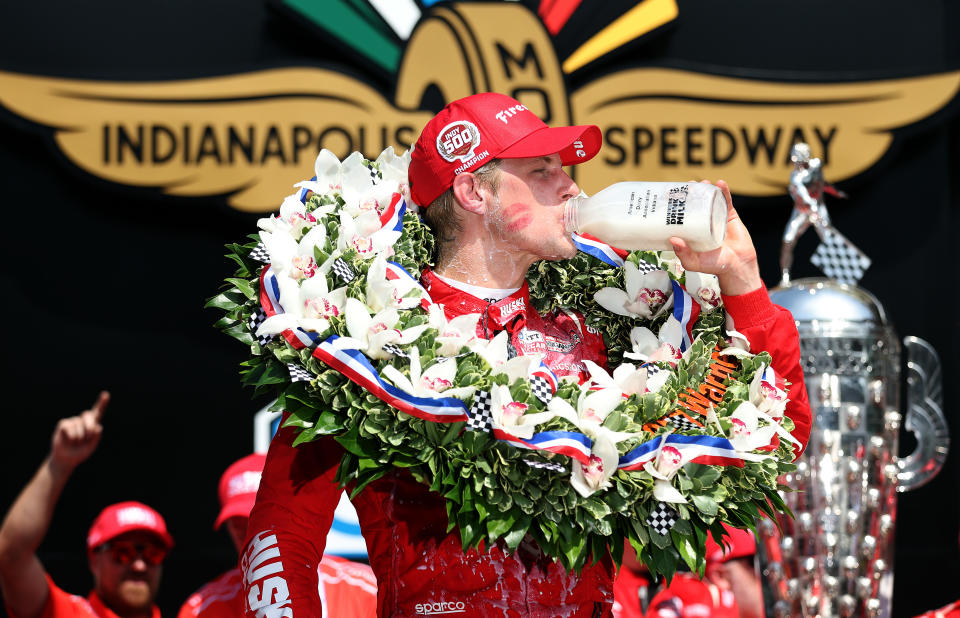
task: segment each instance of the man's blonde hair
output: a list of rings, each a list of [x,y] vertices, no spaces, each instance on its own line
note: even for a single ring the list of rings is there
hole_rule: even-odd
[[[423,212],[423,219],[430,228],[436,239],[436,254],[433,262],[438,265],[447,255],[450,244],[456,241],[462,230],[462,223],[458,210],[458,205],[451,187],[434,200]],[[501,159],[493,159],[473,172],[481,186],[485,187],[495,194],[499,189]]]

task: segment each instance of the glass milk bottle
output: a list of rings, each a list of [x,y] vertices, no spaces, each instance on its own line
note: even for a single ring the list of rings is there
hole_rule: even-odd
[[[726,202],[721,190],[716,186],[704,183],[650,182],[635,181],[615,183],[592,196],[580,196],[570,199],[565,207],[564,218],[567,231],[589,234],[614,247],[629,250],[673,250],[668,238],[680,237],[695,251],[706,251],[720,247],[725,237],[727,214]]]

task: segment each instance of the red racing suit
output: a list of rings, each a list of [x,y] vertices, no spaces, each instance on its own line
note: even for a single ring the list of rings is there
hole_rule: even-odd
[[[584,568],[579,575],[569,572],[542,554],[534,543],[525,543],[511,556],[495,546],[484,552],[462,549],[458,529],[448,530],[443,497],[428,490],[403,469],[397,469],[367,486],[353,501],[368,548],[370,564],[378,579],[378,615],[386,617],[448,614],[461,618],[488,616],[587,617],[611,616],[614,567],[608,557]],[[282,428],[271,442],[256,503],[249,520],[247,548],[242,558],[248,617],[321,617],[316,571],[340,494],[334,479],[343,450],[331,437],[293,447],[294,428]],[[482,313],[477,334],[488,338],[505,329],[517,354],[540,352],[556,374],[585,376],[584,359],[605,366],[606,356],[601,336],[585,326],[579,315],[559,311],[542,317],[531,307],[527,285],[504,299],[490,303],[447,285],[427,270],[421,280],[434,302],[442,304],[448,318],[469,313]],[[752,339],[754,350],[767,349],[779,360],[774,368],[795,385],[791,397],[803,391],[796,328],[788,312],[774,308],[764,289],[740,298],[743,307],[762,310],[762,316],[735,315],[737,328]],[[796,435],[805,445],[811,418],[804,396],[787,411],[799,426]]]

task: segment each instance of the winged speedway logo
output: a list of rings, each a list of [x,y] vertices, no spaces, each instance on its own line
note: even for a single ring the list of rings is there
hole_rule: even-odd
[[[0,105],[52,132],[54,143],[80,170],[121,185],[158,188],[171,196],[223,195],[232,207],[247,211],[271,211],[297,180],[309,175],[315,153],[325,147],[342,157],[357,149],[371,159],[389,145],[401,151],[409,148],[432,113],[417,109],[428,88],[439,88],[445,101],[484,91],[503,91],[550,124],[599,124],[605,146],[596,160],[576,170],[578,183],[590,193],[622,179],[726,178],[735,194],[767,197],[784,193],[791,145],[800,140],[810,143],[837,182],[868,170],[889,150],[897,129],[920,121],[952,101],[960,85],[960,72],[878,81],[823,83],[754,80],[665,68],[629,68],[600,77],[569,93],[565,76],[677,16],[675,0],[647,0],[616,19],[564,59],[558,59],[551,38],[569,16],[557,7],[542,9],[540,17],[514,1],[434,5],[403,28],[387,20],[405,46],[377,56],[397,77],[393,101],[357,78],[330,69],[294,67],[202,79],[156,82],[119,82],[76,80],[0,72]],[[462,147],[475,148],[477,135],[456,134],[465,141],[450,154],[459,159]],[[365,48],[378,50],[370,33]]]

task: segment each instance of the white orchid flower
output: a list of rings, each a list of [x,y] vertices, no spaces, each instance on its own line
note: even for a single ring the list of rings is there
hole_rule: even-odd
[[[765,413],[778,422],[783,417],[788,399],[786,391],[780,387],[784,385],[783,380],[776,374],[772,368],[762,364],[758,370],[750,385],[749,392],[749,401],[755,405],[759,411]]]
[[[286,197],[279,209],[279,213],[270,217],[259,219],[257,224],[260,229],[270,233],[282,232],[288,234],[295,240],[299,240],[307,233],[319,224],[323,216],[333,211],[334,206],[325,206],[309,212],[299,198],[299,192]]]
[[[508,344],[509,335],[506,331],[502,331],[490,340],[477,339],[469,345],[470,349],[486,361],[491,369],[491,375],[504,374],[508,377],[508,383],[512,384],[518,378],[528,379],[531,367],[537,367],[541,359],[540,355],[525,355],[509,358]]]
[[[375,187],[373,174],[369,168],[363,164],[363,155],[358,152],[354,152],[344,160],[341,169],[341,195],[348,208],[358,207],[369,194],[371,190]]]
[[[269,317],[261,323],[257,330],[257,336],[276,335],[288,329],[301,328],[305,330],[319,333],[325,331],[329,326],[329,318],[338,316],[342,313],[346,304],[346,287],[328,291],[326,276],[320,275],[305,280],[301,285],[295,280],[289,277],[276,277],[280,291],[279,300],[284,312]]]
[[[576,410],[565,400],[555,397],[548,403],[548,410],[553,411],[556,415],[566,419],[584,431],[592,427],[600,426],[611,412],[618,407],[623,400],[620,388],[616,386],[599,390],[590,390],[585,384],[581,389],[577,402]]]
[[[495,428],[500,429],[520,439],[531,439],[537,426],[555,417],[555,413],[548,410],[543,412],[526,414],[529,407],[526,403],[514,401],[508,387],[504,385],[494,385],[490,391],[492,420]]]
[[[639,434],[612,431],[600,425],[593,425],[582,430],[591,439],[593,443],[589,460],[586,465],[574,459],[572,465],[570,482],[574,489],[584,497],[588,497],[594,493],[607,488],[611,485],[610,479],[616,471],[619,461],[619,454],[616,444],[624,440],[635,437]]]
[[[687,271],[686,276],[686,289],[693,299],[697,301],[703,312],[708,313],[718,308],[721,304],[721,292],[718,278],[716,275]]]
[[[452,358],[440,358],[423,372],[421,368],[419,349],[414,345],[410,350],[409,379],[391,365],[384,367],[383,375],[389,379],[400,389],[412,395],[425,398],[452,397],[463,399],[472,396],[476,389],[472,386],[452,388],[457,370],[456,360]]]
[[[408,170],[411,157],[411,150],[405,151],[403,155],[397,157],[392,146],[389,146],[379,155],[376,161],[381,174],[382,182],[386,183],[391,181],[396,182],[400,185],[401,193],[404,193],[405,185],[408,185]]]
[[[675,252],[667,250],[669,251],[661,251],[659,255],[662,267],[676,279],[678,279],[686,272]]]
[[[448,320],[445,315],[441,304],[432,304],[429,308],[429,326],[437,330],[438,334],[435,340],[440,347],[437,354],[441,356],[456,356],[463,347],[469,347],[478,340],[476,333],[477,324],[481,318],[481,314],[477,313],[461,315]]]
[[[402,330],[395,328],[400,318],[399,313],[389,306],[372,316],[364,304],[353,298],[347,298],[345,308],[345,317],[349,337],[341,337],[336,340],[335,347],[342,349],[359,349],[372,359],[386,359],[393,358],[393,354],[384,350],[384,346],[389,344],[400,345],[411,343],[421,336],[428,326],[421,325]]]
[[[772,417],[761,411],[751,402],[747,401],[740,404],[730,416],[730,420],[732,424],[729,440],[737,451],[746,453],[768,446],[776,434],[789,442],[799,444],[797,440],[776,421]]]
[[[362,167],[362,155],[358,152],[353,153],[341,162],[335,154],[326,149],[322,149],[315,161],[314,167],[315,179],[297,183],[295,186],[309,190],[319,194],[334,193],[343,193],[344,175],[355,176],[357,167]],[[366,174],[368,181],[371,177],[368,169]]]
[[[591,375],[591,382],[600,386],[607,388],[615,387],[628,397],[635,394],[642,395],[647,392],[647,370],[643,367],[638,367],[630,363],[623,363],[614,370],[612,376],[601,367],[592,361],[585,360],[583,361]]]
[[[657,270],[644,274],[631,262],[627,261],[623,267],[626,291],[617,288],[605,287],[595,293],[594,300],[610,312],[629,317],[649,319],[672,305],[672,286],[670,277],[664,270]]]
[[[649,362],[667,362],[674,368],[677,362],[685,356],[680,352],[683,336],[682,328],[678,320],[671,314],[660,328],[658,335],[654,335],[652,331],[645,327],[636,327],[632,329],[630,335],[632,347],[632,351],[624,353],[624,357]]]
[[[386,275],[387,271],[386,257],[380,255],[372,261],[367,274],[366,298],[367,304],[372,310],[378,312],[389,307],[397,309],[409,309],[418,305],[426,292],[415,280],[404,276],[396,279],[388,279]]]
[[[357,217],[353,217],[345,210],[340,210],[340,226],[336,249],[331,259],[338,257],[350,249],[355,249],[360,256],[365,259],[373,258],[387,252],[392,252],[392,246],[399,238],[402,232],[382,228],[378,213],[374,210],[361,213]]]
[[[665,445],[661,444],[657,456],[653,461],[647,462],[643,469],[654,477],[654,497],[662,502],[675,503],[687,503],[686,498],[672,485],[671,480],[686,461],[681,451],[672,445]],[[665,436],[661,439],[665,441]]]
[[[401,188],[399,180],[385,184],[381,183],[375,184],[374,177],[369,168],[363,164],[363,155],[355,151],[341,163],[333,153],[324,148],[315,161],[315,180],[301,182],[294,186],[322,194],[339,192],[345,203],[343,209],[354,217],[364,211],[372,211],[379,215],[389,202],[390,196]],[[404,181],[406,176],[404,168]],[[331,210],[337,207],[331,206]]]

